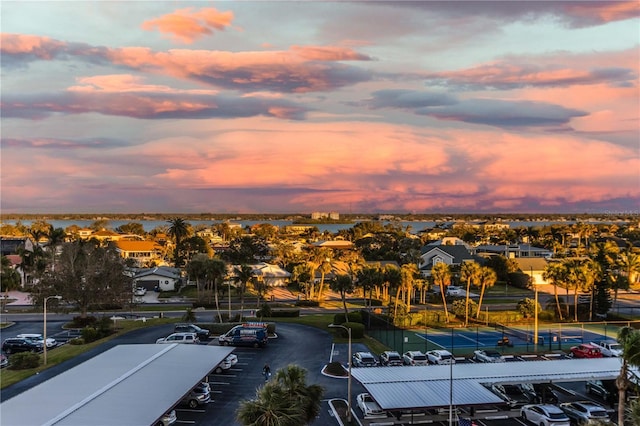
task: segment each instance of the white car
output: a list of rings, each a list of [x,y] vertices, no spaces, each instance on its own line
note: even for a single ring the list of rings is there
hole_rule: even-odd
[[[238,360],[237,356],[236,355],[232,353],[227,356],[214,370],[215,375],[216,374],[220,374],[224,371],[229,369],[236,364],[237,364]]]
[[[156,344],[169,344],[173,343],[190,344],[198,344],[200,343],[199,339],[195,333],[174,333],[164,338],[161,338],[156,341]]]
[[[547,404],[535,404],[531,405],[526,405],[521,408],[521,416],[523,420],[530,422],[538,426],[571,426],[570,420],[564,412],[558,406]]]
[[[28,339],[29,340],[41,343],[43,343],[44,339],[42,334],[23,333],[16,336],[18,338]],[[47,348],[51,348],[57,346],[57,342],[55,339],[51,338],[48,337],[46,340],[46,344]]]
[[[382,410],[378,403],[373,399],[369,393],[363,393],[356,396],[358,406],[363,413],[365,417],[370,416],[375,416],[385,414],[384,410]]]
[[[505,362],[505,358],[497,351],[493,350],[475,350],[474,353],[473,360],[480,362],[489,363],[501,362]]]
[[[579,424],[588,424],[593,420],[595,421],[608,422],[610,418],[605,407],[591,401],[577,401],[575,402],[569,402],[560,404],[559,406],[571,420]]]
[[[599,348],[603,356],[608,357],[618,357],[622,356],[622,346],[618,342],[614,341],[598,341],[596,342],[591,342],[591,344]]]
[[[169,426],[175,424],[177,421],[176,411],[175,410],[171,410],[170,412],[164,414],[161,418],[159,422],[159,425],[165,426]]]
[[[445,294],[447,296],[463,296],[465,295],[465,291],[462,287],[458,286],[453,286],[451,285],[446,287]]]
[[[135,291],[134,290],[134,295],[137,296],[142,296],[146,295],[147,291],[144,287],[137,287]]]
[[[403,355],[404,364],[414,366],[424,366],[428,365],[428,360],[425,354],[420,351],[406,351]]]
[[[429,364],[447,365],[451,364],[455,364],[455,358],[452,353],[446,350],[431,350],[426,353],[428,360]]]

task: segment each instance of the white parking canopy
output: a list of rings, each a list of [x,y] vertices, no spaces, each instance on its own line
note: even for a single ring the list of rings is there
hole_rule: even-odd
[[[482,384],[509,383],[530,383],[599,380],[615,379],[620,372],[621,358],[600,358],[594,359],[527,361],[500,363],[481,363],[445,365],[392,367],[362,368],[352,368],[352,376],[362,384],[383,410],[414,410],[448,406],[450,401],[451,386],[453,389],[452,404],[461,406],[503,403],[505,402]]]
[[[83,426],[90,425],[110,425],[147,426],[156,422],[171,407],[178,403],[182,397],[232,352],[233,348],[215,346],[176,344],[167,345],[142,344],[138,345],[119,345],[0,404],[1,423],[14,426],[53,425]]]

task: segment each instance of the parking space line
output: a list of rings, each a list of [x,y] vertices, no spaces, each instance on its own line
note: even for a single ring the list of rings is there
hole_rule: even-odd
[[[230,383],[228,382],[208,382],[212,385],[230,385]]]

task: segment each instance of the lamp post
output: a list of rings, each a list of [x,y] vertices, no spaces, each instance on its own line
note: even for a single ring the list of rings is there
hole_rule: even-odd
[[[47,366],[47,332],[47,301],[50,299],[54,299],[61,300],[63,296],[57,295],[45,297],[44,301],[43,320],[44,324],[43,337],[43,349],[44,365]]]
[[[351,372],[352,364],[352,339],[351,328],[343,325],[331,324],[327,327],[332,328],[341,328],[347,330],[348,334],[348,379],[347,402],[347,420],[350,425],[352,421],[351,394],[352,384],[352,376]]]

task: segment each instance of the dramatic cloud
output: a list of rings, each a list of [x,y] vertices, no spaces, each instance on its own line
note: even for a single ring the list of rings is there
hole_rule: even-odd
[[[142,24],[142,28],[146,30],[157,30],[162,33],[171,35],[174,40],[187,44],[191,43],[195,40],[204,36],[213,34],[214,30],[222,31],[232,24],[234,16],[233,12],[220,12],[214,8],[202,8],[198,10],[189,8],[177,10],[170,14],[164,15],[158,18],[146,21]]]
[[[640,211],[638,94],[640,70],[638,33],[639,3],[629,1],[426,1],[408,2],[225,2],[223,12],[209,7],[187,9],[168,2],[131,2],[126,9],[113,2],[77,2],[68,8],[57,2],[9,2],[3,5],[1,123],[2,127],[1,202],[5,212],[308,212],[316,210],[363,212],[529,212]],[[168,49],[165,37],[188,46]]]

